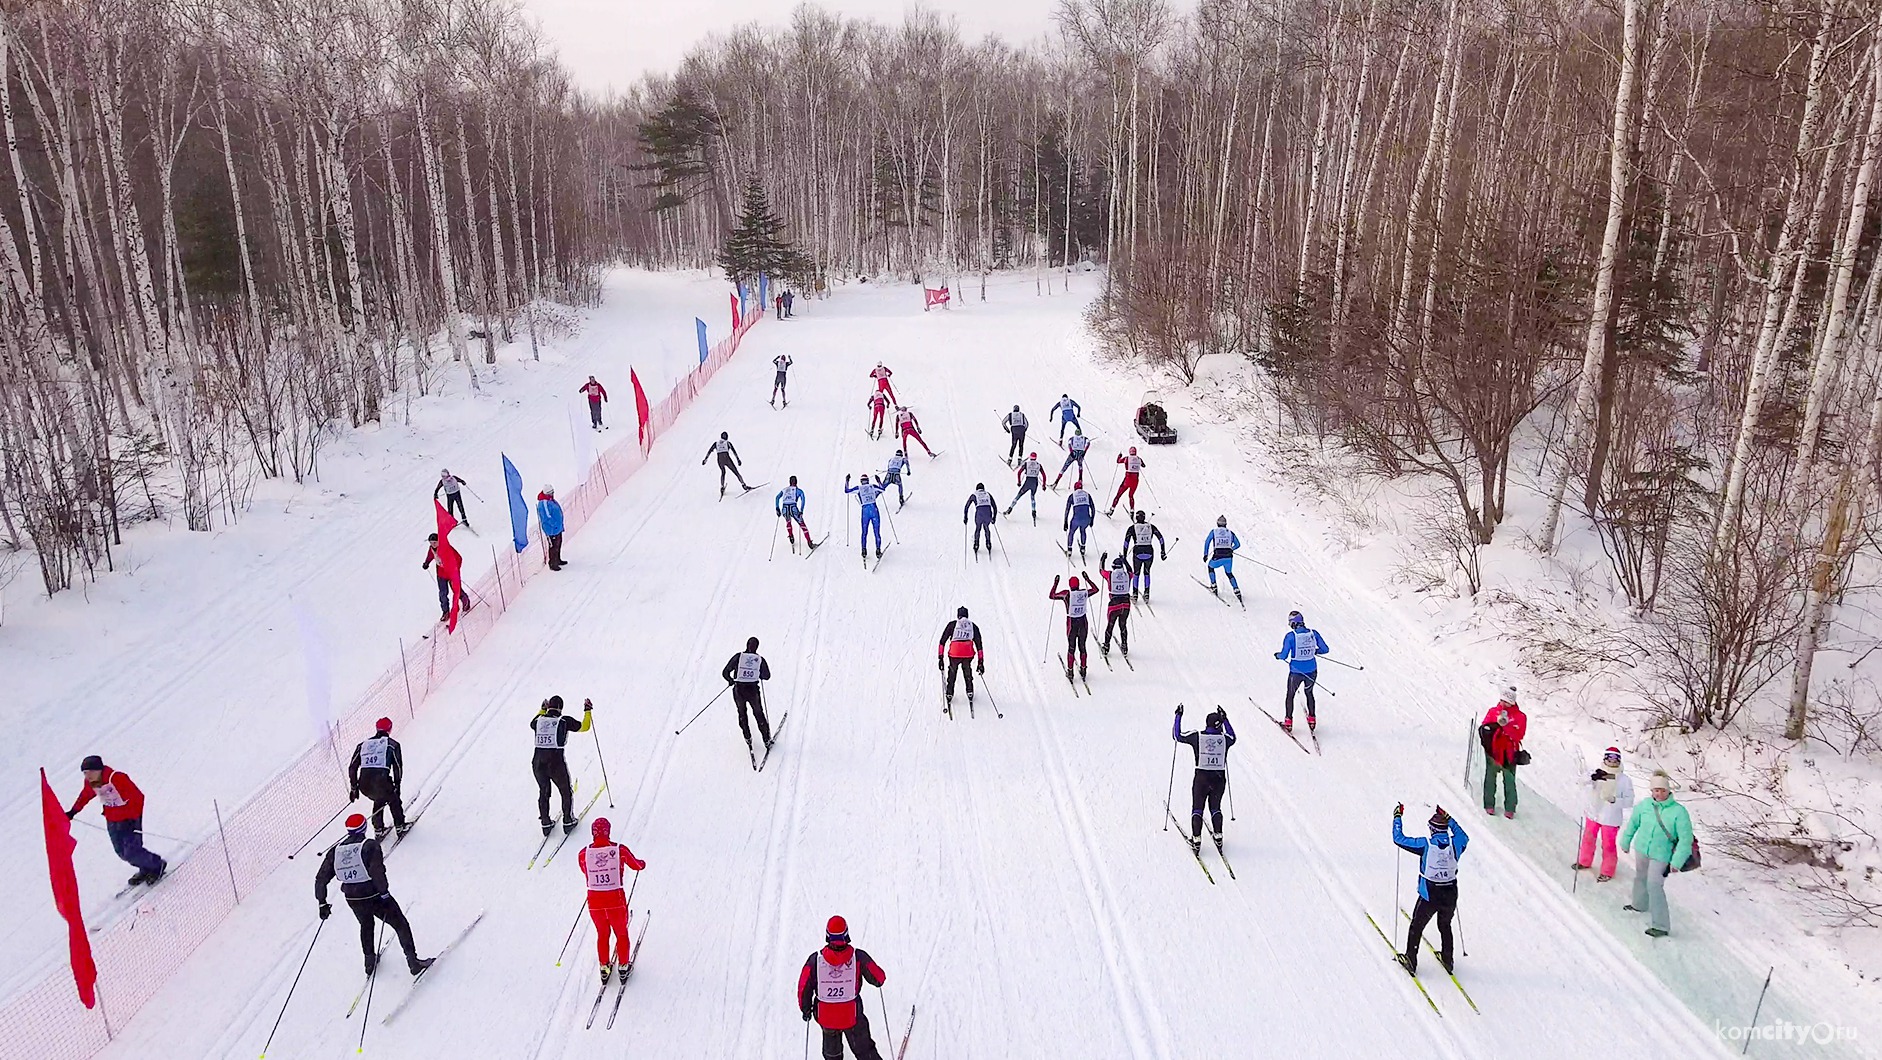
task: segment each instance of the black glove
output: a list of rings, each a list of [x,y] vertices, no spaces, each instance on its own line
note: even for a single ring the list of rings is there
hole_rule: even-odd
[[[1612,778],[1605,770],[1597,769],[1590,775],[1590,779],[1596,781],[1600,781]]]
[[[1181,717],[1184,713],[1184,705],[1179,703],[1175,709],[1175,716]]]
[[[592,700],[585,698],[583,706],[584,712],[592,712],[593,709]]]
[[[938,656],[937,659],[937,671],[945,671],[945,662],[943,658]]]
[[[975,671],[979,674],[984,675],[984,659],[977,661]]]
[[[1394,818],[1402,818],[1404,811],[1404,805],[1400,803],[1395,806],[1394,813]]]
[[[813,1010],[809,1008],[801,1009],[803,1020],[807,1023],[811,1021],[813,1017]]]
[[[351,788],[349,795],[349,802],[358,800],[359,796],[359,792],[357,788]]]
[[[324,901],[319,903],[318,908],[318,915],[321,920],[325,920],[330,916],[331,910],[331,905]]]
[[[1167,561],[1167,551],[1161,553],[1160,557],[1162,560]]]

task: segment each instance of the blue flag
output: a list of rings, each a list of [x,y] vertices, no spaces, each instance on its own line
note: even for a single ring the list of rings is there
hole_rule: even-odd
[[[709,348],[706,323],[700,318],[695,319],[699,353],[699,359],[702,364],[708,359]]]
[[[521,553],[528,547],[528,509],[524,499],[521,476],[519,471],[507,456],[503,454],[502,459],[515,552]]]
[[[759,278],[759,305],[761,312],[770,306],[769,288],[768,281],[768,274],[761,274]]]

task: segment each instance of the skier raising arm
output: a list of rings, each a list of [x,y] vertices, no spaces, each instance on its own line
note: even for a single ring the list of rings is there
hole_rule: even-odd
[[[1427,823],[1431,838],[1407,837],[1402,828],[1403,803],[1394,809],[1392,834],[1395,845],[1402,850],[1417,854],[1420,858],[1418,895],[1408,931],[1406,952],[1398,958],[1400,963],[1414,977],[1423,930],[1435,915],[1438,922],[1441,945],[1439,960],[1447,972],[1453,971],[1452,924],[1458,897],[1457,881],[1459,862],[1470,839],[1461,826],[1439,805]]]
[[[544,836],[550,835],[555,824],[549,813],[551,784],[559,791],[562,811],[561,820],[565,834],[573,831],[577,823],[572,807],[573,787],[566,760],[565,746],[569,734],[589,730],[592,726],[592,701],[584,700],[584,717],[579,721],[563,715],[563,698],[554,694],[543,702],[538,713],[530,722],[533,740],[532,773],[537,784],[539,818]]]
[[[1133,595],[1131,591],[1132,577],[1126,566],[1126,560],[1121,554],[1111,560],[1105,553],[1101,553],[1100,569],[1107,570],[1103,585],[1108,590],[1107,621],[1101,640],[1100,651],[1107,659],[1113,632],[1117,633],[1122,655],[1128,661],[1128,623]]]
[[[1118,455],[1116,462],[1124,466],[1124,475],[1105,515],[1109,516],[1117,509],[1119,499],[1129,494],[1130,507],[1134,508],[1141,470],[1148,465],[1137,454],[1137,447],[1131,446],[1127,454]]]
[[[1060,579],[1056,574],[1048,598],[1065,603],[1066,619],[1067,650],[1064,661],[1068,683],[1073,677],[1073,658],[1077,658],[1078,677],[1084,680],[1087,671],[1090,597],[1095,590],[1096,582],[1086,573],[1082,583],[1078,576],[1071,577],[1065,589],[1060,588]]]
[[[1211,838],[1221,852],[1223,823],[1221,804],[1227,785],[1227,754],[1238,740],[1226,711],[1219,706],[1207,716],[1203,730],[1185,733],[1182,729],[1183,707],[1180,703],[1175,710],[1172,731],[1173,739],[1190,747],[1194,753],[1195,770],[1192,782],[1191,844],[1193,850],[1199,849],[1205,806],[1209,809]]]
[[[781,354],[773,359],[775,371],[774,388],[771,398],[771,404],[775,407],[782,395],[784,406],[788,408],[787,375],[788,371],[794,362],[788,355]]]

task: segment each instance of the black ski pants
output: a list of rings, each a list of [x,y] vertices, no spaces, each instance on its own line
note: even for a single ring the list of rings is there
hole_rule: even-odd
[[[553,823],[549,812],[551,783],[560,792],[562,818],[565,822],[573,819],[572,805],[573,791],[564,751],[560,749],[538,749],[532,761],[532,770],[538,786],[538,806],[540,822],[546,827]]]
[[[1128,621],[1129,615],[1128,598],[1116,598],[1124,601],[1124,606],[1115,606],[1108,608],[1107,621],[1101,641],[1101,650],[1108,653],[1114,630],[1117,636],[1122,651],[1128,655]]]
[[[1027,427],[1016,427],[1009,432],[1011,439],[1007,459],[1010,461],[1024,450],[1024,445],[1027,431]]]
[[[750,488],[743,478],[741,473],[729,455],[723,453],[718,455],[717,462],[719,472],[721,492],[725,487],[725,479],[728,471],[739,481],[741,487]]]
[[[1085,616],[1068,617],[1066,630],[1067,634],[1067,645],[1066,664],[1069,669],[1075,656],[1079,658],[1081,669],[1088,661],[1089,618]]]
[[[462,496],[462,491],[456,492],[444,492],[444,498],[446,511],[456,516],[460,521],[468,523],[468,521]]]
[[[1133,589],[1140,588],[1146,591],[1150,588],[1150,572],[1155,556],[1152,552],[1132,553],[1131,562]]]
[[[358,774],[358,791],[373,801],[371,814],[373,826],[376,831],[385,831],[384,812],[388,807],[394,827],[403,828],[406,823],[401,797],[397,787],[393,784],[389,770],[365,769]]]
[[[1440,884],[1424,881],[1423,886],[1431,897],[1419,897],[1411,915],[1406,952],[1409,964],[1415,969],[1424,929],[1434,917],[1437,921],[1441,942],[1440,957],[1447,970],[1453,965],[1453,938],[1452,925],[1457,903],[1457,887],[1456,883]]]
[[[1317,677],[1316,673],[1303,673],[1290,671],[1287,685],[1285,707],[1285,717],[1291,720],[1294,714],[1294,704],[1296,691],[1304,687],[1306,708],[1306,715],[1310,720],[1315,718],[1315,709],[1314,686]]]
[[[881,1055],[871,1036],[868,1021],[859,1004],[856,1023],[847,1030],[823,1029],[821,1053],[824,1060],[840,1060],[843,1056],[843,1044],[846,1038],[852,1056],[859,1060],[881,1060]]]
[[[948,698],[952,697],[955,690],[957,673],[964,676],[967,695],[972,698],[974,694],[974,678],[972,667],[975,660],[971,657],[949,657],[945,680],[944,693]]]
[[[375,955],[375,921],[382,921],[394,931],[409,966],[418,961],[411,926],[395,899],[387,893],[359,899],[348,899],[348,904],[359,923],[362,951],[369,958]]]
[[[983,537],[985,538],[985,546],[990,553],[994,547],[992,532],[992,519],[990,515],[986,520],[975,519],[972,537],[973,548],[978,551]]]
[[[748,711],[754,716],[762,739],[768,745],[772,738],[767,716],[763,705],[761,687],[757,682],[733,683],[733,699],[737,709],[740,728],[747,744],[751,745],[751,732]]]
[[[1221,807],[1227,784],[1227,774],[1225,770],[1207,770],[1198,768],[1194,772],[1192,783],[1192,836],[1201,836],[1205,806],[1209,809],[1211,832],[1217,835],[1221,834],[1223,821]]]

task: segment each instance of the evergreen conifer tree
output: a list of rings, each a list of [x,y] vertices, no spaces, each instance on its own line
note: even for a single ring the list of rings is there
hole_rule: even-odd
[[[747,182],[737,225],[727,236],[718,261],[733,284],[754,283],[759,275],[766,274],[779,279],[802,279],[810,273],[810,262],[784,235],[785,223],[772,210],[762,183],[755,176]]]

